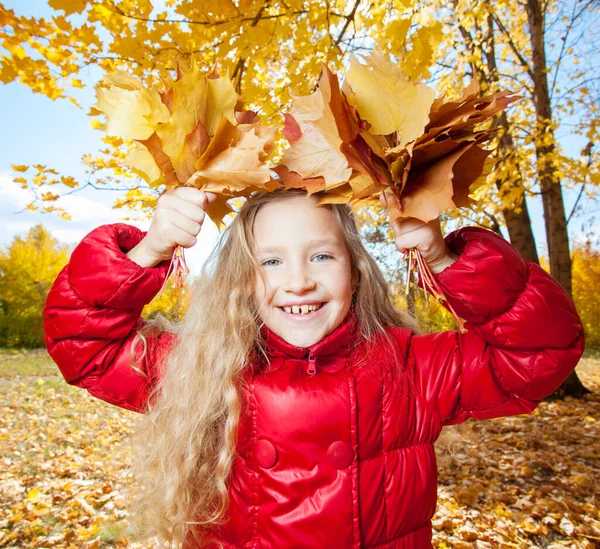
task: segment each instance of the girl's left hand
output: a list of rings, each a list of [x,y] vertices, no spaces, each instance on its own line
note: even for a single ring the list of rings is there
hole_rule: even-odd
[[[412,248],[417,249],[427,263],[432,273],[436,274],[440,272],[457,260],[458,256],[451,251],[446,245],[441,231],[439,218],[426,223],[416,218],[397,219],[391,225],[395,238],[395,243],[398,250],[403,253]],[[383,192],[380,199],[382,204],[387,212],[387,204],[385,196]]]

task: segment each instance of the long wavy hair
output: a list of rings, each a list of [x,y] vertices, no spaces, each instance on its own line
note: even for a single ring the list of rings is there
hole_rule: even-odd
[[[300,189],[252,194],[225,231],[194,286],[187,311],[180,324],[167,326],[161,321],[146,325],[135,340],[145,349],[149,337],[157,337],[160,331],[166,329],[175,332],[177,342],[160,367],[162,374],[150,398],[151,404],[134,437],[134,469],[138,482],[134,516],[144,532],[157,534],[166,541],[178,547],[190,533],[200,545],[209,540],[211,532],[225,520],[228,503],[228,480],[236,454],[236,437],[241,407],[240,388],[242,374],[249,364],[251,356],[264,350],[254,293],[256,277],[260,271],[254,252],[253,228],[255,217],[263,206],[305,193]],[[364,246],[358,228],[348,207],[344,205],[323,205],[333,213],[343,232],[350,255],[355,292],[353,302],[358,320],[358,341],[370,339],[390,326],[406,326],[417,330],[414,320],[407,312],[396,310],[392,304],[386,282],[378,266]]]

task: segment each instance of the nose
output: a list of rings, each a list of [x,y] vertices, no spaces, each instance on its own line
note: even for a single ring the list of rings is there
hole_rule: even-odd
[[[291,270],[288,274],[285,286],[285,290],[290,293],[301,294],[314,289],[316,287],[316,283],[306,268],[298,267]]]

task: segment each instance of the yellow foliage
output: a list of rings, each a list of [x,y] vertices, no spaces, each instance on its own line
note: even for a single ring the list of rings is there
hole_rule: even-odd
[[[572,257],[572,278],[573,298],[577,309],[581,317],[586,333],[586,346],[596,348],[600,348],[600,251],[592,249],[589,244],[583,247],[578,247],[573,250]]]
[[[43,336],[41,312],[51,285],[68,259],[68,250],[49,234],[42,225],[35,225],[25,237],[16,237],[7,249],[0,249],[0,346],[43,347]]]
[[[142,316],[148,320],[160,314],[168,319],[173,321],[181,319],[185,313],[190,299],[190,286],[193,281],[189,275],[184,281],[183,286],[179,287],[174,284],[174,278],[172,275],[167,281],[161,292],[143,309]]]

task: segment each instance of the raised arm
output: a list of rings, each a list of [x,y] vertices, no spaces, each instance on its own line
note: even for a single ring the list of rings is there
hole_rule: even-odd
[[[126,253],[138,244],[146,234],[129,224],[102,225],[86,236],[73,252],[69,263],[61,272],[50,290],[43,313],[46,347],[68,383],[87,389],[94,396],[122,407],[139,411],[144,410],[148,394],[156,375],[155,366],[159,359],[159,351],[166,348],[170,336],[164,334],[160,339],[150,338],[147,352],[137,371],[132,366],[131,346],[137,330],[142,327],[141,312],[145,304],[149,303],[160,290],[170,264],[167,260],[154,267],[144,268],[127,257]]]
[[[132,345],[138,331],[143,325],[140,315],[144,306],[151,301],[163,285],[175,246],[189,247],[195,244],[205,216],[204,207],[217,196],[191,188],[178,188],[161,195],[148,234],[126,224],[105,225],[88,234],[74,251],[68,264],[59,275],[50,292],[43,312],[45,336],[48,350],[68,383],[82,387],[97,397],[122,407],[138,411],[146,409],[149,394],[158,379],[160,366],[176,339],[172,334],[164,333],[146,337],[144,359],[136,346],[136,357],[132,356]]]
[[[524,261],[514,247],[493,232],[477,228],[467,228],[451,233],[445,242],[458,259],[435,276],[450,302],[460,317],[466,320],[467,334],[452,331],[436,334],[413,336],[407,347],[407,356],[418,391],[437,409],[443,424],[458,423],[470,417],[481,419],[532,412],[542,398],[554,392],[574,369],[584,349],[584,331],[579,317],[570,298],[558,283],[537,265]]]

